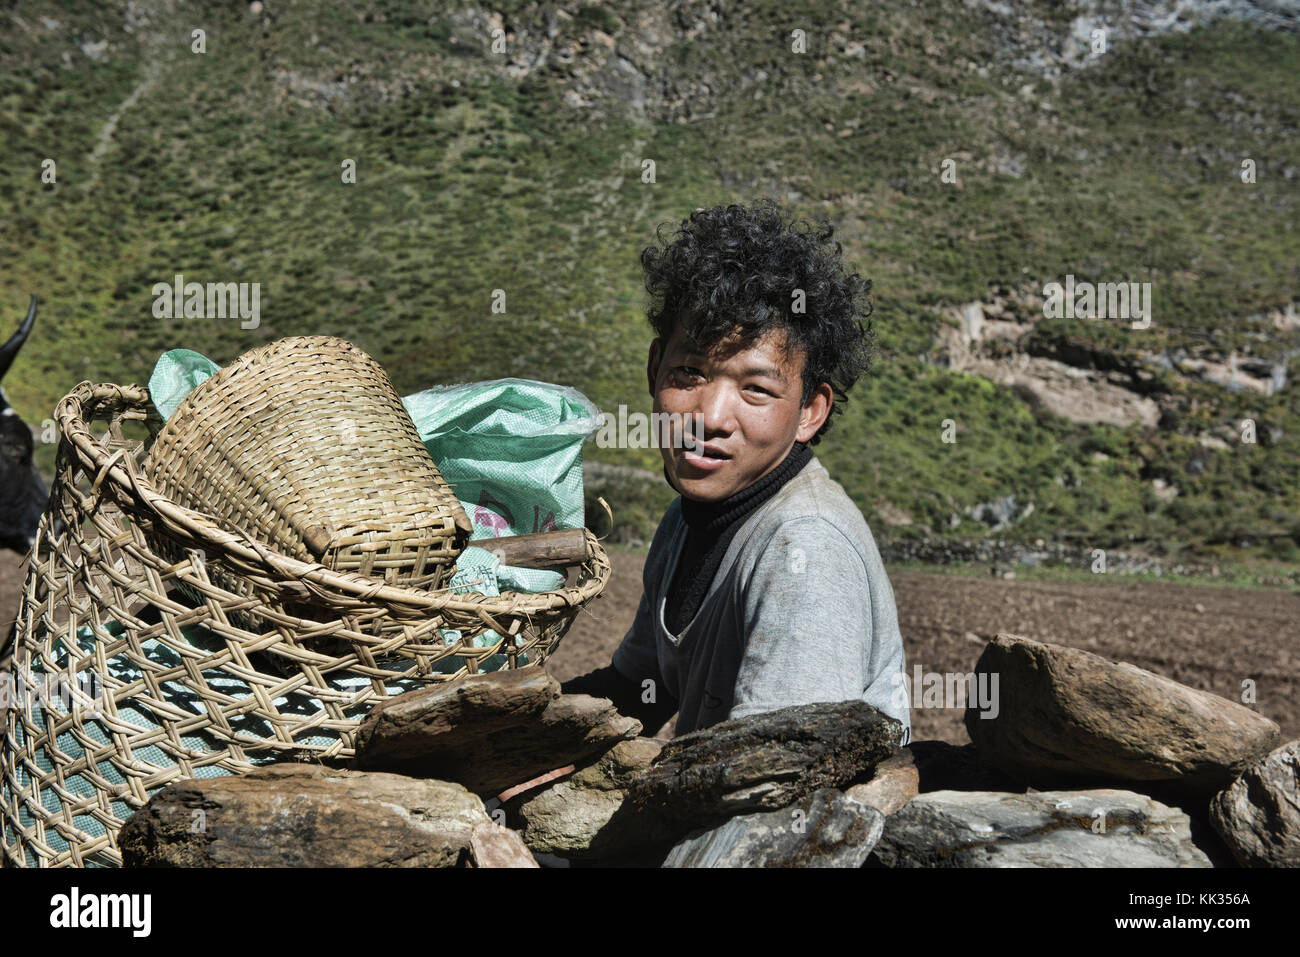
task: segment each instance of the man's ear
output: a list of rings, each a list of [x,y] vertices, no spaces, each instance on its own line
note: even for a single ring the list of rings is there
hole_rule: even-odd
[[[659,365],[662,357],[662,339],[657,337],[651,342],[647,364],[647,373],[648,391],[652,398],[656,395],[656,385]]]
[[[817,432],[825,422],[833,405],[834,393],[829,383],[822,382],[810,397],[808,403],[801,408],[799,427],[796,434],[796,441],[807,443]]]

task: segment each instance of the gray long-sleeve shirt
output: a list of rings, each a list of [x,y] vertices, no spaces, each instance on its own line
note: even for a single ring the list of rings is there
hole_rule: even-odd
[[[625,678],[641,683],[660,680],[680,704],[675,731],[678,735],[726,720],[802,704],[862,699],[903,723],[906,741],[911,738],[904,656],[892,589],[871,532],[859,509],[815,457],[748,518],[733,538],[695,618],[675,637],[664,626],[664,600],[687,534],[678,498],[669,506],[657,530],[644,568],[644,591],[634,623],[613,656],[613,665]]]

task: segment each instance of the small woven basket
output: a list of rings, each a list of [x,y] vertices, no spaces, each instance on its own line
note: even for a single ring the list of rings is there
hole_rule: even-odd
[[[274,759],[350,759],[356,727],[375,702],[397,693],[483,671],[542,664],[587,602],[602,594],[611,568],[599,541],[586,529],[588,556],[572,585],[541,594],[507,593],[498,596],[411,587],[303,561],[166,497],[144,475],[145,442],[131,436],[151,414],[150,394],[141,386],[82,383],[57,405],[54,417],[60,432],[55,481],[33,545],[7,671],[0,674],[11,693],[0,760],[4,857],[15,866],[120,865],[116,836],[124,820],[160,788],[176,780],[245,772]],[[312,618],[289,613],[293,606],[311,608]]]
[[[193,390],[161,427],[143,464],[144,474],[160,494],[295,558],[393,584],[437,590],[447,583],[473,528],[452,488],[444,481],[383,368],[355,345],[333,336],[287,337],[250,351]],[[247,582],[214,569],[218,581],[246,595]]]

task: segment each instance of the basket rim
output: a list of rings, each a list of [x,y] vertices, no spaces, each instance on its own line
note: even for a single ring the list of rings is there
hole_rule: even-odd
[[[183,506],[159,492],[137,468],[126,447],[109,453],[93,435],[85,417],[85,408],[115,402],[125,406],[149,406],[150,390],[138,384],[95,383],[84,379],[57,403],[53,415],[63,437],[72,445],[89,474],[95,475],[90,494],[97,495],[104,483],[179,540],[194,542],[194,546],[233,557],[237,563],[267,575],[257,583],[282,594],[291,592],[290,601],[300,602],[305,599],[296,586],[306,587],[316,602],[329,606],[353,608],[356,601],[403,609],[397,618],[450,611],[473,615],[488,614],[512,615],[553,612],[556,597],[580,606],[601,594],[611,575],[610,561],[591,529],[583,527],[589,555],[577,584],[541,593],[505,592],[498,596],[427,589],[383,583],[358,574],[334,570],[318,563],[304,562],[255,539],[244,530],[229,531],[213,516]]]

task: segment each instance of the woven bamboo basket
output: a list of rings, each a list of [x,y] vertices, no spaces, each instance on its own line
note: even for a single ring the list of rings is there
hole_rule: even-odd
[[[158,492],[177,503],[248,532],[255,539],[300,560],[394,584],[437,590],[447,584],[473,527],[452,489],[443,479],[383,368],[355,345],[333,336],[286,337],[250,351],[193,390],[161,427],[143,464],[144,473]],[[214,568],[214,580],[239,594],[250,594],[247,580]],[[165,557],[182,558],[164,539],[158,545]],[[297,614],[311,616],[311,608],[295,607]]]
[[[59,436],[55,482],[31,552],[9,665],[1,675],[12,703],[5,713],[0,787],[4,857],[16,866],[120,865],[116,835],[123,822],[159,788],[179,779],[241,773],[277,759],[323,760],[352,758],[356,726],[374,703],[391,695],[485,670],[541,664],[552,651],[584,605],[601,594],[611,574],[607,556],[587,529],[588,557],[566,587],[540,594],[506,593],[496,596],[412,587],[308,562],[257,540],[243,529],[167,498],[144,475],[144,423],[152,408],[146,388],[82,382],[54,410]],[[289,607],[311,607],[314,617],[293,616]],[[497,640],[479,647],[475,639],[496,634]]]

